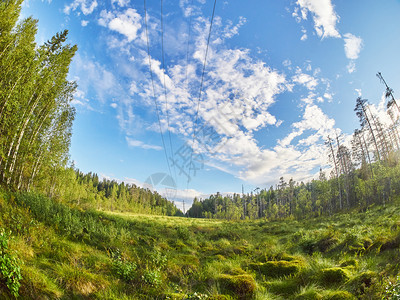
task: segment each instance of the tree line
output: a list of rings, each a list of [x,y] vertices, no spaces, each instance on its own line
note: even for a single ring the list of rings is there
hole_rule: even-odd
[[[100,181],[97,174],[84,174],[73,167],[68,167],[73,120],[75,116],[75,110],[71,103],[77,87],[76,82],[67,80],[70,64],[78,46],[67,44],[68,30],[56,34],[41,46],[35,42],[38,20],[30,17],[18,22],[23,0],[6,0],[0,2],[0,184],[8,189],[23,191],[36,191],[76,206],[108,210],[119,210],[168,215],[179,215],[180,212],[173,203],[162,197],[158,193],[132,185],[104,179]]]
[[[57,198],[70,205],[84,209],[91,209],[111,211],[119,211],[172,216],[183,216],[183,213],[176,207],[174,203],[168,200],[155,191],[146,188],[142,188],[135,185],[104,178],[102,179],[95,173],[90,172],[86,174],[71,166],[63,172],[63,177],[58,182],[57,193],[52,196]]]
[[[40,182],[47,181],[46,184],[51,184],[51,179],[46,174],[56,173],[63,169],[69,158],[68,154],[75,111],[71,104],[77,84],[66,79],[71,61],[77,49],[76,45],[66,44],[68,30],[58,33],[42,45],[38,46],[35,41],[35,37],[37,30],[37,20],[29,17],[18,23],[21,8],[22,0],[9,0],[0,2],[0,174],[0,181],[9,187],[19,190],[28,190]]]
[[[187,212],[187,216],[201,218],[215,218],[236,220],[265,218],[270,219],[293,218],[300,219],[312,216],[329,215],[337,212],[354,208],[364,209],[373,204],[380,204],[384,205],[388,202],[400,197],[400,138],[399,129],[400,109],[395,99],[393,92],[379,71],[376,75],[385,86],[386,112],[391,122],[382,122],[377,111],[364,99],[357,97],[354,110],[360,122],[360,128],[354,130],[350,143],[346,143],[340,135],[326,137],[326,143],[328,156],[332,169],[328,178],[325,172],[320,169],[319,178],[306,183],[302,182],[295,182],[292,178],[287,182],[282,176],[277,185],[268,189],[258,189],[246,194],[222,195],[218,193],[202,200],[195,198],[192,206]]]

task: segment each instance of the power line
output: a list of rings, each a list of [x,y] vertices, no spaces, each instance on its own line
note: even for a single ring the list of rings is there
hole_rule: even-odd
[[[147,17],[146,0],[144,0],[144,7],[145,15],[144,20],[145,18],[145,26],[147,45],[147,50],[149,62],[149,68],[152,85],[154,103],[155,105],[158,122],[164,151],[166,160],[167,162],[169,172],[171,177],[172,177],[170,166],[166,149],[164,138],[162,131],[162,129],[160,117],[159,113],[158,104],[156,98],[155,88],[153,75],[151,62],[150,49],[148,32]]]
[[[174,162],[174,154],[173,150],[172,143],[170,128],[169,116],[168,107],[168,101],[165,77],[166,68],[165,70],[164,48],[164,33],[163,26],[164,28],[163,21],[163,0],[161,0],[161,39],[162,59],[163,79],[163,83],[165,100],[166,114],[167,118],[168,134],[170,147],[172,159]],[[173,164],[174,175],[175,177],[175,182],[177,182],[177,180],[175,164]]]
[[[186,63],[185,78],[186,86],[188,86],[188,74],[189,56],[189,48],[191,36],[191,27],[192,19],[193,13],[192,15],[192,10],[190,10],[190,15],[188,29],[188,35],[187,46]],[[192,0],[190,6],[191,7],[193,7],[193,4],[194,0]]]
[[[215,13],[215,9],[217,0],[214,0],[213,10],[212,13],[209,31],[207,42],[207,43],[204,60],[202,73],[200,87],[196,114],[195,125],[193,131],[192,149],[190,162],[189,169],[189,175],[190,173],[190,167],[192,164],[193,156],[194,148],[193,150],[194,145],[194,141],[196,136],[197,130],[198,120],[198,116],[200,103],[202,92],[204,79],[205,69],[207,61],[207,58],[210,40],[213,22]],[[187,184],[189,182],[189,178],[188,180]]]

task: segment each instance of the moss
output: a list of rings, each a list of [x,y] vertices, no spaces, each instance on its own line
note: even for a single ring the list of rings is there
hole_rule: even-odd
[[[381,248],[380,246],[380,251],[382,251],[399,248],[400,246],[400,233],[394,237],[382,244]]]
[[[225,274],[220,276],[219,281],[221,286],[223,290],[229,293],[233,293],[241,299],[248,299],[253,296],[257,288],[256,282],[254,278],[250,274],[232,275],[227,275]]]
[[[345,260],[341,262],[340,267],[352,267],[357,268],[358,266],[358,261],[355,259],[347,259],[349,260]]]
[[[269,261],[265,263],[253,263],[249,264],[249,267],[267,276],[267,277],[276,278],[280,277],[293,275],[299,272],[304,266],[304,262],[297,260],[289,261],[283,260],[278,261]]]
[[[346,291],[329,291],[328,293],[324,295],[323,300],[351,300],[356,299],[356,297],[350,293]]]
[[[348,289],[357,295],[361,295],[364,294],[366,289],[372,286],[377,277],[377,273],[370,271],[366,271],[358,275],[348,282]]]
[[[317,242],[316,242],[315,246],[318,250],[319,252],[324,253],[331,249],[334,245],[338,243],[338,239],[331,233],[329,233],[324,236]]]
[[[337,284],[341,284],[344,283],[349,280],[350,276],[349,271],[343,268],[338,267],[334,267],[332,268],[326,268],[321,270],[317,276],[320,283],[325,286],[329,286]]]

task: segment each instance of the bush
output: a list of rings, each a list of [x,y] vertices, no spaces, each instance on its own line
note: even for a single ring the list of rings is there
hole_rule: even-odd
[[[5,283],[10,292],[13,296],[18,297],[19,294],[20,282],[22,278],[21,274],[20,263],[18,259],[13,255],[8,252],[8,235],[3,231],[5,230],[0,230],[0,268],[1,278]]]
[[[287,276],[297,274],[304,266],[304,262],[298,260],[288,261],[283,260],[281,261],[269,261],[265,263],[253,263],[249,265],[252,269],[256,270],[269,277],[273,278]]]
[[[122,259],[116,259],[118,260],[114,260],[113,265],[115,271],[120,278],[126,281],[132,281],[135,279],[137,266],[134,262],[124,261],[120,260]]]
[[[161,274],[158,270],[146,270],[142,276],[142,278],[143,282],[151,286],[157,287],[157,286],[161,285],[162,281]]]
[[[232,292],[241,299],[248,299],[253,296],[257,288],[255,280],[252,276],[248,274],[234,275],[227,275],[223,274],[219,279],[222,288],[228,292]]]
[[[334,267],[332,268],[326,268],[321,270],[317,276],[318,276],[319,281],[322,285],[329,286],[337,284],[341,284],[344,283],[349,280],[350,276],[348,270],[338,267]]]

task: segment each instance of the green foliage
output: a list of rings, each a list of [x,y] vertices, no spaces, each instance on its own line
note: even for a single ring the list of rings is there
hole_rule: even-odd
[[[342,284],[349,280],[350,276],[349,271],[343,268],[337,267],[333,267],[335,268],[329,268],[323,269],[317,274],[318,280],[321,284],[325,286],[329,286],[338,284]]]
[[[293,275],[300,272],[303,267],[305,266],[303,262],[297,260],[289,261],[282,260],[280,261],[269,261],[265,263],[253,263],[249,265],[253,269],[257,270],[269,278],[274,278],[288,276]]]
[[[352,300],[356,299],[356,297],[350,293],[346,291],[330,291],[324,295],[323,299],[330,300]]]
[[[124,261],[120,259],[116,259],[113,263],[113,267],[117,275],[122,279],[129,282],[134,280],[137,274],[136,269],[137,271],[137,266],[134,262]]]
[[[204,294],[195,292],[190,294],[189,294],[184,297],[184,300],[204,300],[209,299],[209,296],[206,294]]]
[[[232,292],[241,299],[247,299],[251,298],[254,294],[257,288],[257,284],[253,277],[249,274],[234,275],[230,275],[222,274],[219,279],[222,289],[228,292]]]
[[[396,282],[389,282],[385,289],[387,299],[394,300],[399,300],[400,298],[400,276],[398,276]]]
[[[1,275],[0,279],[5,282],[6,285],[10,292],[13,296],[18,297],[22,278],[21,274],[20,261],[13,254],[9,253],[8,246],[8,242],[9,236],[5,233],[4,229],[0,229],[0,271]]]
[[[377,275],[375,272],[371,271],[366,271],[359,274],[353,278],[348,282],[349,287],[352,292],[357,295],[361,295],[365,294],[368,289],[373,285],[376,284],[377,279]]]
[[[158,270],[150,270],[146,269],[142,276],[142,280],[147,284],[151,286],[157,287],[162,284],[162,279],[161,272]]]
[[[385,287],[389,287],[398,272],[399,257],[396,248],[379,251],[373,246],[362,252],[354,252],[348,248],[368,239],[375,245],[380,240],[380,245],[397,237],[400,220],[400,207],[394,205],[372,208],[366,213],[345,214],[302,221],[289,220],[281,221],[243,221],[235,223],[217,220],[177,218],[156,216],[98,212],[71,207],[60,202],[34,193],[5,194],[0,192],[6,199],[0,197],[0,226],[8,229],[13,228],[13,236],[8,245],[9,249],[18,249],[23,276],[19,293],[24,298],[31,299],[41,295],[51,298],[148,299],[183,299],[200,295],[212,299],[310,299],[314,298],[329,299],[380,299],[386,295]],[[315,251],[310,255],[304,251],[301,245],[303,241],[314,242]],[[335,239],[335,243],[321,253],[319,245],[330,239]],[[18,227],[12,219],[13,214],[21,219],[22,227]],[[10,295],[4,281],[0,295]],[[182,236],[177,236],[179,230]]]
[[[296,300],[319,300],[323,299],[323,297],[319,289],[314,286],[308,286],[304,288],[293,298]]]
[[[268,290],[269,291],[275,294],[283,296],[284,296],[286,300],[287,298],[297,293],[300,289],[300,283],[298,279],[294,278],[290,278],[283,280],[279,280],[269,281],[265,283],[266,286]]]

